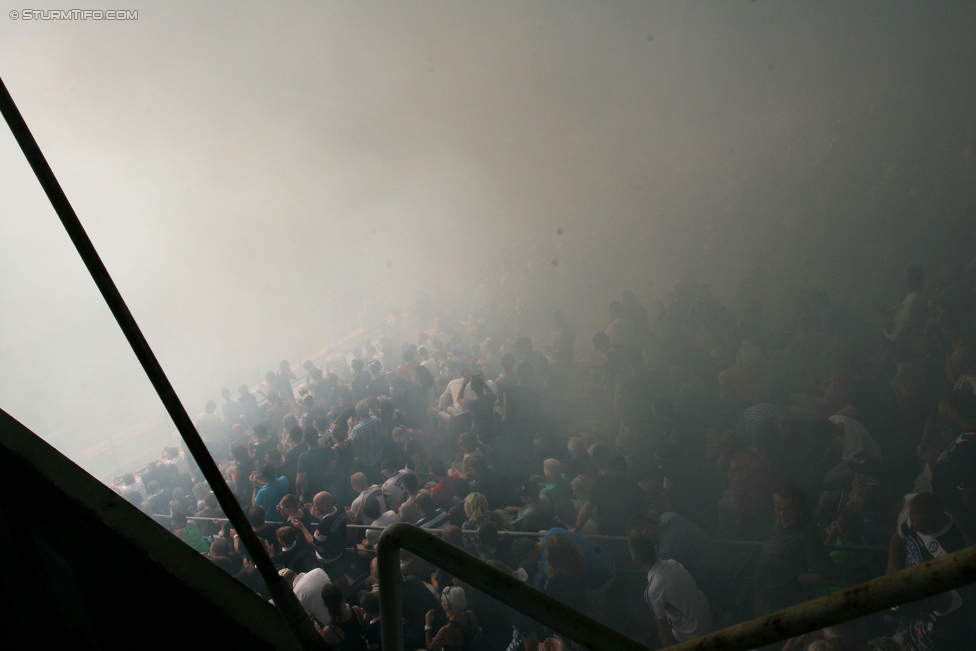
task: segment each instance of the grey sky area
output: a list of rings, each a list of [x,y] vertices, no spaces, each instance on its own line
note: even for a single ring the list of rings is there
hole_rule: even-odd
[[[773,313],[794,287],[819,287],[870,316],[899,295],[898,275],[907,262],[934,268],[943,249],[971,233],[976,172],[976,2],[498,2],[116,3],[139,11],[135,21],[55,21],[10,19],[23,3],[3,2],[0,14],[0,74],[191,415],[223,388],[256,383],[283,358],[295,363],[327,344],[328,323],[380,320],[391,305],[412,306],[420,290],[455,301],[489,290],[503,275],[518,275],[541,334],[551,309],[562,308],[579,331],[579,347],[604,323],[608,301],[631,288],[648,308],[690,268],[732,306],[741,278],[761,263],[769,280],[763,299]],[[102,477],[135,455],[92,448],[161,411],[158,402],[5,125],[0,130],[0,400],[4,409]]]

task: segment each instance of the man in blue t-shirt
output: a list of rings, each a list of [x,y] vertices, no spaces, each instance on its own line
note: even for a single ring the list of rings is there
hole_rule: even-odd
[[[252,503],[263,507],[266,513],[274,513],[279,502],[288,493],[289,487],[287,477],[283,475],[275,477],[276,472],[274,466],[270,464],[266,464],[260,473],[253,472],[250,478],[254,486],[253,490]]]

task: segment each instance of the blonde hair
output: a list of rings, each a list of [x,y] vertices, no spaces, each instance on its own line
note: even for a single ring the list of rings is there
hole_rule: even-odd
[[[592,487],[592,483],[586,475],[577,475],[570,483],[572,490],[576,493],[580,499],[585,500],[589,497]]]
[[[488,505],[485,496],[477,492],[473,492],[468,494],[464,501],[464,510],[466,517],[470,520],[476,520],[488,515]]]

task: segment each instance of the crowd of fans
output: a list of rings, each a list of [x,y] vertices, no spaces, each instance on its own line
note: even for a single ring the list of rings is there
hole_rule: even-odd
[[[415,342],[402,343],[387,335],[360,348],[348,364],[304,365],[300,379],[287,361],[268,373],[257,397],[246,385],[207,406],[195,424],[254,528],[329,644],[338,649],[380,649],[377,589],[368,561],[381,530],[350,527],[406,522],[438,532],[445,540],[577,609],[655,646],[682,641],[970,546],[976,507],[976,370],[973,264],[949,263],[930,279],[913,266],[904,273],[904,296],[882,327],[821,291],[798,292],[790,319],[774,325],[764,317],[758,272],[744,282],[736,309],[726,307],[691,272],[658,304],[653,320],[631,292],[610,304],[607,326],[582,343],[562,312],[544,336],[507,331],[489,309],[431,312]],[[417,557],[402,555],[404,635],[410,649],[563,649],[573,644]],[[147,470],[117,478],[116,488],[151,514],[168,517],[177,536],[267,599],[267,589],[209,491],[179,448],[166,448]],[[969,649],[976,596],[964,588],[773,646],[788,649]]]

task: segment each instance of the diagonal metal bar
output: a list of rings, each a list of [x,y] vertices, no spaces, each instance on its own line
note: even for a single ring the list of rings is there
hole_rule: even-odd
[[[737,651],[756,648],[766,644],[790,638],[887,609],[899,605],[912,602],[976,582],[976,546],[964,550],[818,598],[778,612],[733,626],[691,641],[668,647],[668,651]]]
[[[646,647],[617,631],[500,571],[423,529],[407,523],[394,523],[385,529],[377,544],[377,559],[383,648],[400,649],[403,645],[401,583],[399,551],[404,549],[442,568],[476,588],[594,651],[648,651]]]
[[[90,274],[192,455],[264,579],[280,612],[295,635],[306,648],[324,648],[324,642],[314,629],[310,619],[287,583],[276,572],[262,544],[250,526],[245,515],[198,433],[87,234],[2,80],[0,78],[0,111]]]

